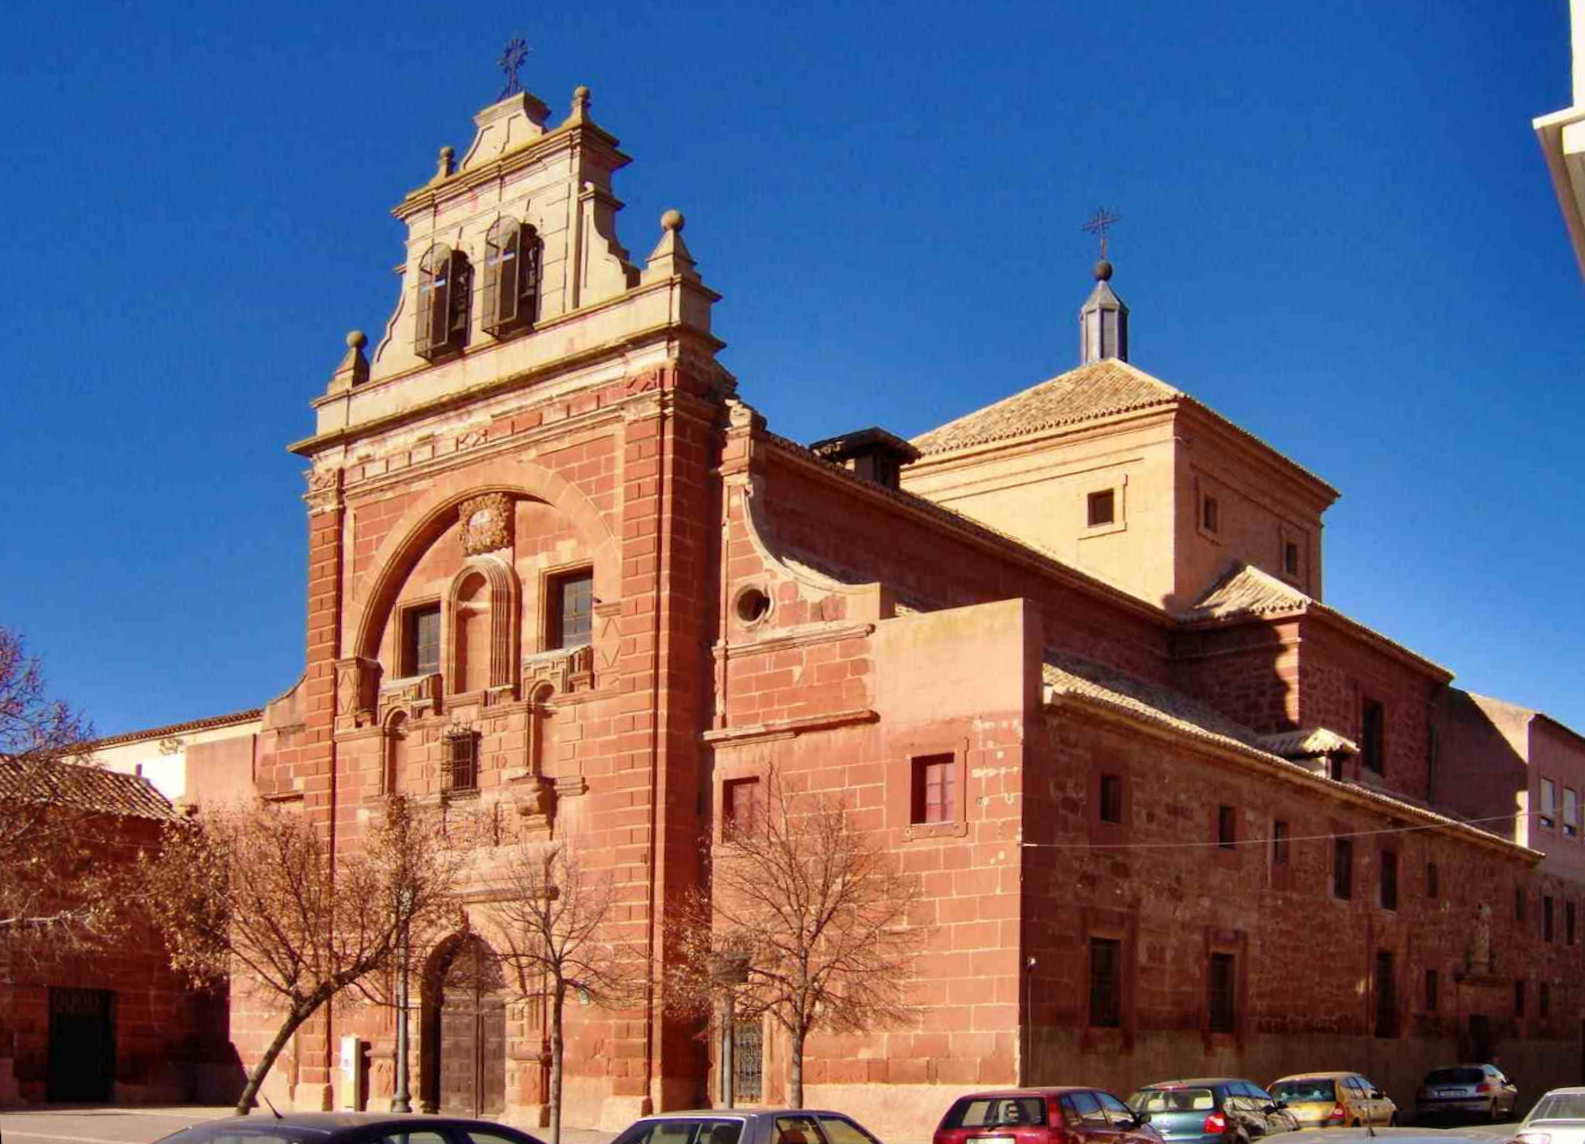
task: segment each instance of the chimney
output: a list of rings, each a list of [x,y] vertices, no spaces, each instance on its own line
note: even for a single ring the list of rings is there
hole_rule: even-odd
[[[1081,345],[1081,365],[1107,359],[1128,360],[1128,309],[1107,284],[1114,270],[1111,262],[1103,258],[1095,264],[1096,286],[1080,311]]]
[[[822,459],[846,468],[862,478],[892,490],[898,489],[901,468],[919,458],[919,451],[908,442],[878,427],[869,428],[811,443],[809,449]]]

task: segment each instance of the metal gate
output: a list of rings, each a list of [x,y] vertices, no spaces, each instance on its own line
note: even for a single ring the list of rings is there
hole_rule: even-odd
[[[51,987],[49,991],[49,1032],[46,1095],[48,1102],[75,1103],[102,1103],[111,1100],[115,1057],[114,1020],[114,994],[103,990]]]
[[[739,1021],[733,1025],[733,1054],[734,1096],[738,1102],[756,1103],[763,1099],[762,1024],[757,1021]]]
[[[506,1013],[503,978],[497,958],[483,941],[472,937],[461,942],[444,970],[438,1007],[438,1109],[442,1114],[474,1116],[501,1114],[505,1109]]]

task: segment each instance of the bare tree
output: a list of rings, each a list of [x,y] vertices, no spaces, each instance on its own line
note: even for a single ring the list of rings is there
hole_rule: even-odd
[[[802,1108],[804,1045],[811,1031],[856,1032],[904,1022],[911,1016],[903,994],[925,933],[907,924],[907,914],[918,893],[915,883],[898,874],[872,835],[861,829],[839,797],[791,793],[774,772],[768,777],[764,805],[751,822],[724,824],[722,842],[713,849],[712,890],[693,894],[672,930],[682,955],[667,977],[667,1004],[675,1010],[714,1017],[717,1004],[730,993],[737,1016],[749,1020],[769,1015],[790,1037],[788,1105]]]
[[[38,951],[68,949],[106,938],[114,930],[119,916],[102,861],[97,861],[90,841],[102,833],[89,828],[88,820],[98,813],[113,813],[113,808],[99,806],[90,769],[84,765],[92,729],[83,715],[61,700],[48,698],[39,658],[29,655],[21,635],[0,627],[0,947]]]
[[[275,1036],[251,1072],[235,1111],[246,1116],[271,1066],[296,1030],[339,993],[386,969],[394,960],[401,935],[427,933],[445,913],[458,878],[459,857],[443,847],[435,817],[400,796],[393,796],[382,817],[367,828],[355,852],[334,854],[324,831],[300,813],[269,803],[212,809],[172,827],[159,854],[144,860],[144,889],[147,905],[165,936],[173,967],[195,982],[212,982],[237,972],[284,1003],[285,1013]]]
[[[608,879],[591,875],[576,853],[563,844],[521,843],[498,869],[497,900],[489,907],[507,948],[504,960],[514,971],[518,993],[523,997],[547,996],[549,1002],[551,1055],[549,1132],[551,1144],[559,1144],[564,1066],[564,1010],[569,993],[608,1008],[620,1008],[641,998],[649,981],[648,959],[640,948],[615,936],[612,887]]]

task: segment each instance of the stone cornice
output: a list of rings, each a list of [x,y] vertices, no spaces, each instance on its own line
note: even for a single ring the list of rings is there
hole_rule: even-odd
[[[834,622],[802,625],[795,628],[786,629],[762,640],[715,644],[713,650],[717,659],[728,659],[751,655],[798,649],[819,644],[869,636],[876,630],[873,623],[856,623]]]
[[[856,708],[822,714],[729,727],[702,732],[701,738],[707,743],[717,746],[730,745],[746,742],[792,738],[804,733],[827,730],[850,725],[876,722],[880,716],[873,709]]]

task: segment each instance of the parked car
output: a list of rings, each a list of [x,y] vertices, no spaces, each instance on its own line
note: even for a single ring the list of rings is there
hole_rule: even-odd
[[[497,1123],[468,1119],[408,1114],[298,1113],[282,1116],[258,1112],[251,1116],[216,1119],[183,1129],[165,1137],[157,1144],[544,1144],[538,1138]]]
[[[1272,1083],[1268,1090],[1295,1118],[1301,1127],[1335,1127],[1364,1125],[1393,1126],[1398,1124],[1397,1105],[1361,1074],[1345,1072],[1318,1072],[1287,1076]]]
[[[1468,1064],[1435,1069],[1427,1074],[1418,1090],[1416,1102],[1416,1119],[1422,1123],[1450,1115],[1477,1115],[1494,1122],[1511,1117],[1517,1107],[1519,1096],[1517,1087],[1492,1064]]]
[[[1517,1139],[1523,1144],[1585,1144],[1585,1087],[1566,1087],[1549,1091],[1538,1101],[1518,1128]]]
[[[1004,1090],[967,1095],[956,1100],[945,1113],[935,1133],[933,1144],[968,1144],[972,1141],[1004,1144],[1162,1144],[1162,1139],[1149,1123],[1150,1117],[1136,1113],[1108,1091],[1065,1085],[1061,1087]]]
[[[749,1110],[724,1109],[667,1113],[645,1117],[636,1121],[615,1138],[612,1144],[879,1144],[877,1138],[849,1117],[833,1111],[804,1109],[756,1109]]]
[[[1150,1115],[1150,1124],[1168,1144],[1247,1144],[1251,1140],[1298,1128],[1298,1122],[1271,1093],[1247,1080],[1236,1078],[1197,1078],[1151,1084],[1133,1094],[1127,1102],[1131,1110]]]

